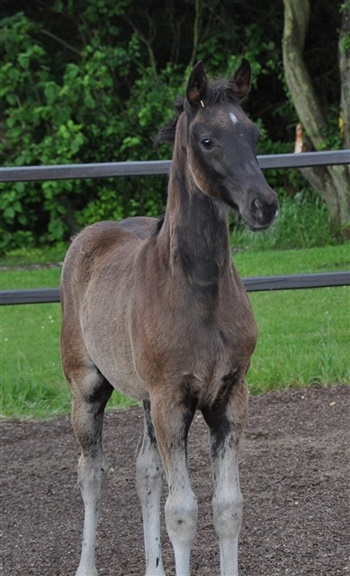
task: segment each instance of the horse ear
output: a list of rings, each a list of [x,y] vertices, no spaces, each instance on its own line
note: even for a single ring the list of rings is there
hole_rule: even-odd
[[[250,89],[251,81],[251,67],[247,59],[243,58],[240,66],[234,75],[233,78],[240,100],[243,100],[248,94]]]
[[[193,68],[187,85],[186,92],[186,96],[187,100],[191,106],[198,105],[202,99],[204,95],[207,83],[207,77],[205,73],[204,68],[202,61],[198,61]]]

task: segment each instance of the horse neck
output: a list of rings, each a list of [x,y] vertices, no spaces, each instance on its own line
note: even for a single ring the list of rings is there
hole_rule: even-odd
[[[229,239],[228,214],[226,207],[220,200],[209,197],[201,192],[196,185],[188,170],[186,148],[177,137],[175,145],[171,170],[169,179],[168,198],[164,222],[159,239],[169,251],[168,256],[171,266],[181,266],[187,275],[199,276],[202,281],[213,282],[224,274],[231,262]]]

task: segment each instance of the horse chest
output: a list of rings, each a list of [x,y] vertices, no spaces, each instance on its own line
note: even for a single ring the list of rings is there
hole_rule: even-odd
[[[138,374],[147,382],[152,383],[171,379],[175,381],[187,373],[194,373],[198,375],[200,380],[207,383],[211,378],[217,380],[233,370],[240,369],[245,370],[255,347],[257,333],[255,321],[249,306],[247,313],[243,316],[234,309],[220,309],[210,313],[202,310],[200,306],[193,305],[191,310],[187,311],[178,304],[172,309],[152,313],[151,308],[144,312],[143,322],[136,316],[132,325],[131,336],[131,345],[133,352],[133,359]]]

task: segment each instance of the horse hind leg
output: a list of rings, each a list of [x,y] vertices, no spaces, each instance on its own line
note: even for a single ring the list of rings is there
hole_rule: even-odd
[[[150,402],[144,401],[144,432],[142,445],[138,455],[136,466],[137,490],[142,509],[146,560],[146,576],[165,576],[162,561],[160,535],[160,502],[162,486],[162,465],[158,449],[150,413]]]
[[[107,461],[102,448],[102,434],[104,409],[112,393],[113,388],[92,363],[76,370],[73,377],[68,378],[71,384],[73,393],[72,420],[74,431],[81,448],[81,454],[78,465],[78,479],[84,504],[84,523],[82,547],[80,562],[76,576],[97,576],[95,556],[96,536],[97,525],[100,509],[103,489],[108,469]]]

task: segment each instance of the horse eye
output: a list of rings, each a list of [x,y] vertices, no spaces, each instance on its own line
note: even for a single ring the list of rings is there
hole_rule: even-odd
[[[207,149],[209,149],[213,147],[213,141],[208,138],[203,138],[201,141],[202,146]]]

